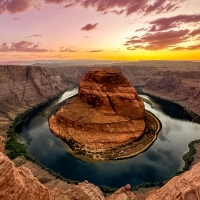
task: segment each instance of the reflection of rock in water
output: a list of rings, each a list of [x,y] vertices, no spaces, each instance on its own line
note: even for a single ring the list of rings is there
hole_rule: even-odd
[[[127,157],[143,150],[144,150],[144,146],[148,146],[155,138],[155,132],[158,128],[158,124],[150,113],[145,112],[144,104],[138,95],[137,92],[120,72],[112,69],[113,68],[106,68],[102,69],[93,69],[88,72],[80,83],[80,87],[78,95],[67,102],[65,106],[61,107],[57,114],[52,116],[49,121],[50,129],[59,137],[65,140],[76,153],[85,154],[96,159],[114,159]],[[149,128],[153,134],[143,134],[145,129],[145,123],[146,119],[152,121],[151,125],[153,128],[149,127]],[[129,149],[125,146],[129,144]],[[139,144],[134,141],[140,141]],[[150,125],[149,122],[146,124]]]

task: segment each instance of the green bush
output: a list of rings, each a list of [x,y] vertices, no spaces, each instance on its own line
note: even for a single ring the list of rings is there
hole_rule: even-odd
[[[18,135],[16,134],[12,134],[12,135],[7,141],[5,145],[5,149],[9,151],[8,152],[7,154],[10,159],[15,159],[17,157],[22,156],[26,156],[27,154],[27,149],[26,145],[22,144],[18,142],[17,143]]]

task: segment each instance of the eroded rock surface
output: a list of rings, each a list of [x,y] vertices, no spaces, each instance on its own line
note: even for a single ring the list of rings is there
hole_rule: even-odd
[[[120,72],[110,68],[93,69],[88,72],[80,83],[80,87],[78,95],[67,102],[65,106],[61,107],[59,111],[49,119],[49,126],[53,133],[70,143],[74,149],[76,153],[80,153],[78,151],[87,152],[87,155],[92,157],[95,159],[109,159],[113,158],[106,155],[101,155],[108,149],[119,147],[139,139],[143,135],[145,128],[145,120],[144,122],[145,113],[144,104],[138,95],[136,90],[132,87],[125,77]],[[121,150],[121,151],[123,155],[123,150]]]
[[[22,113],[26,110],[35,105],[47,100],[52,97],[67,89],[69,85],[65,84],[62,79],[55,69],[51,68],[36,67],[30,66],[0,66],[0,75],[1,73],[0,83],[1,87],[0,92],[0,124],[1,128],[0,131],[0,135],[6,137],[5,133],[10,123],[18,114]]]
[[[126,186],[121,188],[118,190],[107,199],[108,200],[137,200],[137,199],[133,192],[129,191],[131,190],[131,187],[128,183]]]
[[[80,87],[78,95],[83,101],[94,107],[100,108],[106,110],[111,110],[115,111],[117,115],[130,117],[132,119],[144,119],[144,104],[138,95],[136,89],[132,87],[128,80],[124,77],[120,71],[115,70],[111,68],[106,68],[102,69],[95,69],[91,70],[85,75],[80,84]]]
[[[50,199],[48,189],[47,189],[35,178],[33,176],[29,169],[23,167],[17,168],[15,168],[15,167],[12,161],[11,161],[5,156],[0,152],[0,199],[7,200],[11,200],[9,199],[16,200],[23,200],[28,199],[32,200],[35,199],[42,200],[46,200]]]
[[[200,78],[200,72],[197,70],[190,71],[183,69],[185,70],[173,70],[161,72],[158,72],[152,75],[146,83],[144,88],[143,91],[162,98],[166,99],[171,100],[189,109],[198,114],[200,114],[200,86],[199,82]]]
[[[190,170],[181,175],[177,176],[173,178],[166,184],[160,189],[155,191],[149,192],[151,193],[147,196],[146,200],[193,200],[199,200],[200,196],[200,172],[199,174],[200,168],[200,163],[199,163],[196,165]]]

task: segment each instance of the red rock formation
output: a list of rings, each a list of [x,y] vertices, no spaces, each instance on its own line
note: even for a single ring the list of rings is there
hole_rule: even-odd
[[[173,178],[160,189],[155,191],[150,192],[146,199],[147,200],[175,200],[173,199],[180,200],[196,200],[200,199],[200,163],[199,163],[196,165],[190,170],[180,175]]]
[[[4,154],[4,146],[5,138],[4,138],[0,136],[0,152],[3,152]]]
[[[115,155],[111,158],[107,151],[106,155],[100,155],[108,149],[123,146],[124,144],[128,144],[136,140],[142,136],[145,128],[144,115],[145,111],[143,102],[138,95],[136,90],[132,87],[125,77],[120,72],[110,68],[102,68],[98,69],[93,69],[88,72],[80,83],[80,87],[78,97],[75,97],[68,101],[65,106],[61,107],[58,112],[49,119],[49,125],[52,132],[57,136],[67,141],[69,145],[74,145],[70,147],[78,153],[87,151],[87,155],[92,157],[95,159],[114,159]],[[120,152],[124,152],[123,148]],[[118,155],[119,159],[122,155]]]
[[[50,191],[50,195],[52,200],[73,200],[105,200],[105,198],[101,190],[96,186],[92,184],[87,181],[84,181],[84,182],[77,184],[79,185],[72,186],[68,189],[65,191],[57,189],[54,189]]]
[[[29,104],[39,102],[53,96],[67,88],[63,81],[54,68],[47,68],[28,66],[0,66],[0,70],[1,78],[0,83],[3,90],[0,90],[0,100],[8,101],[19,102],[21,101]]]
[[[84,77],[81,82],[78,95],[82,100],[91,105],[95,107],[101,107],[101,109],[107,109],[105,110],[111,109],[115,111],[117,115],[130,117],[132,119],[144,119],[144,104],[138,95],[136,91],[122,74],[122,73],[111,68],[104,68],[102,69],[94,69],[89,71]]]
[[[11,200],[9,199],[16,200],[25,200],[30,199],[46,200],[50,199],[48,190],[35,178],[34,178],[29,169],[23,167],[19,168],[15,168],[15,167],[12,161],[11,161],[5,156],[1,153],[0,154],[0,199],[5,200]]]
[[[129,184],[127,185],[126,186],[121,188],[118,190],[107,199],[109,200],[137,200],[137,199],[133,192],[130,191],[131,187]]]
[[[152,75],[146,83],[144,88],[143,91],[159,97],[173,101],[190,110],[198,114],[200,114],[200,103],[199,105],[200,97],[200,85],[199,87],[200,72],[197,70],[192,71],[184,70],[169,70],[171,71],[158,72]]]

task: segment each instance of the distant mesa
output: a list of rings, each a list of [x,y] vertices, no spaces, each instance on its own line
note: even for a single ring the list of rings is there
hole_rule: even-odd
[[[128,80],[123,76],[121,72],[110,68],[93,68],[84,77],[80,83],[78,95],[67,101],[65,105],[60,108],[58,112],[49,118],[49,125],[52,132],[58,137],[62,138],[71,148],[75,153],[85,155],[97,160],[119,159],[131,157],[136,155],[148,148],[153,142],[155,140],[160,129],[160,122],[154,115],[147,111],[145,109],[144,103],[138,95],[136,89],[132,87]]]

